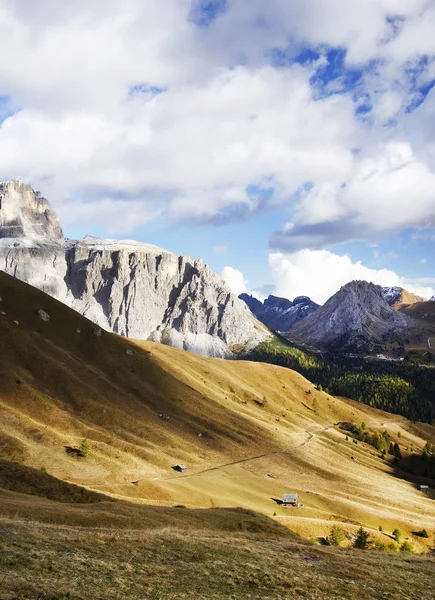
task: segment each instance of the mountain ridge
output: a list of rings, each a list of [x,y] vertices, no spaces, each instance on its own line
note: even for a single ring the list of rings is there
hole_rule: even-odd
[[[413,322],[400,312],[395,310],[386,300],[384,289],[374,284],[363,281],[353,281],[344,286],[321,307],[302,321],[293,326],[289,331],[290,337],[316,347],[323,347],[341,349],[370,349],[375,344],[384,341],[386,336],[394,337],[398,333],[407,328]]]
[[[314,302],[307,296],[300,296],[295,298],[293,302],[288,299],[270,295],[264,302],[260,302],[259,300],[248,294],[242,294],[238,297],[245,302],[257,318],[273,331],[284,332],[319,308],[319,305]]]

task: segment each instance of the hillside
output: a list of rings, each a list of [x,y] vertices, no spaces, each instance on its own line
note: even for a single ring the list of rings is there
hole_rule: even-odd
[[[353,443],[337,425],[341,422],[367,423],[368,430],[387,430],[404,450],[411,446],[419,453],[434,430],[409,424],[406,419],[319,392],[301,376],[289,370],[265,364],[204,358],[151,342],[134,342],[96,329],[93,324],[55,300],[5,274],[0,274],[1,320],[0,350],[2,357],[0,368],[0,458],[17,461],[68,481],[122,499],[163,506],[182,504],[192,507],[245,507],[273,517],[308,538],[324,535],[335,519],[347,523],[351,531],[360,524],[376,529],[380,523],[386,531],[400,525],[407,533],[423,528],[435,529],[433,500],[416,489],[419,481],[391,461],[380,459],[372,446]],[[273,498],[279,500],[286,491],[299,492],[304,512],[285,511]],[[90,455],[82,457],[77,454],[84,439],[89,441]],[[186,473],[176,473],[171,467],[181,463],[188,465]],[[51,316],[48,322],[38,317],[39,309]]]
[[[419,553],[434,545],[435,518],[433,493],[419,492],[418,483],[434,483],[426,473],[415,475],[407,469],[408,447],[420,454],[427,440],[435,441],[435,429],[349,401],[329,396],[290,370],[266,364],[209,359],[151,342],[135,342],[107,333],[52,298],[0,272],[0,526],[3,551],[0,555],[0,588],[7,598],[78,599],[111,598],[246,598],[314,597],[375,598],[397,589],[396,598],[428,598],[435,565],[434,558],[384,555],[345,549],[320,548],[317,544],[336,524],[352,537],[362,524],[380,547],[399,548],[391,536],[397,527]],[[381,456],[372,445],[353,439],[340,423],[366,423],[368,432],[386,431],[402,449],[403,461]],[[284,509],[280,503],[283,493],[298,493],[304,508]],[[184,462],[188,471],[179,474],[171,467]],[[424,528],[429,532],[427,540],[416,535]],[[342,588],[343,579],[354,583]]]
[[[433,579],[435,571],[435,559],[429,555],[400,554],[320,547],[282,533],[245,511],[200,510],[191,518],[185,509],[172,509],[172,520],[177,519],[177,525],[135,525],[134,529],[92,528],[68,525],[54,526],[13,519],[0,521],[2,548],[0,555],[0,587],[2,597],[8,600],[15,598],[30,600],[120,600],[178,600],[182,598],[200,600],[257,600],[304,599],[377,600],[381,598],[433,600]],[[161,516],[171,522],[170,509],[159,509]]]

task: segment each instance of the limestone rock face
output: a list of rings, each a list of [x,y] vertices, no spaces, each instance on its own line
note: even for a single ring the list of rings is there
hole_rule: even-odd
[[[8,192],[8,207],[11,198],[15,198],[15,206],[22,206],[21,212],[17,211],[15,219],[23,224],[19,228],[4,230],[15,235],[0,239],[0,269],[38,288],[61,301],[93,321],[100,328],[133,338],[153,340],[208,356],[226,357],[231,355],[231,348],[234,344],[250,350],[270,336],[269,332],[255,318],[244,303],[231,293],[226,283],[200,260],[192,261],[188,256],[179,256],[154,246],[137,242],[105,240],[88,236],[81,241],[74,241],[63,238],[57,219],[45,199],[42,205],[28,186],[11,182],[4,187]],[[10,222],[9,212],[3,213],[4,202],[0,208],[0,223]]]
[[[380,343],[388,338],[393,340],[407,328],[413,324],[412,320],[390,306],[384,296],[383,289],[379,286],[363,281],[354,281],[344,286],[321,307],[306,318],[292,327],[289,332],[290,338],[315,346],[338,349],[356,348],[361,349],[369,349],[373,344]]]
[[[29,186],[20,181],[12,181],[0,184],[0,238],[31,237],[63,238],[63,234],[56,214],[51,208],[47,200],[43,198]]]

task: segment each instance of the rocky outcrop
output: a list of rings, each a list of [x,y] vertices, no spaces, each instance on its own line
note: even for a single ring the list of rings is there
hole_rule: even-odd
[[[249,307],[253,313],[258,319],[272,330],[280,332],[286,332],[295,324],[305,318],[319,308],[319,305],[314,302],[309,298],[305,296],[298,297],[292,302],[286,298],[282,298],[270,295],[263,303],[248,294],[242,294],[238,297],[243,300]]]
[[[375,344],[380,343],[389,339],[393,340],[413,323],[405,315],[395,310],[386,301],[381,287],[364,281],[353,281],[343,287],[327,301],[325,305],[291,328],[289,334],[290,338],[317,347],[336,349],[361,349],[368,350]]]
[[[228,285],[200,260],[192,261],[188,256],[179,256],[154,246],[137,242],[105,240],[88,236],[79,242],[63,238],[57,219],[46,200],[40,199],[29,187],[16,181],[4,185],[0,214],[1,222],[10,223],[10,215],[16,214],[17,229],[7,229],[8,236],[0,240],[0,269],[38,288],[68,305],[94,322],[98,327],[129,337],[140,339],[150,339],[205,355],[222,357],[230,355],[232,347],[251,349],[270,335],[262,324],[257,321],[244,303],[231,293]],[[2,207],[8,207],[4,215]]]
[[[0,184],[0,238],[45,237],[58,239],[64,237],[56,214],[51,208],[47,200],[41,197],[38,192],[34,192],[31,187],[20,181],[12,181]]]

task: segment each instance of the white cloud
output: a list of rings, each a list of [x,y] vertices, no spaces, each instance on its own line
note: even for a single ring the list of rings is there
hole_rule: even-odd
[[[275,193],[269,202],[285,205],[292,215],[292,223],[275,240],[278,248],[322,247],[344,239],[371,239],[404,226],[434,226],[435,178],[435,92],[410,116],[404,109],[417,93],[410,81],[427,82],[434,64],[418,65],[421,55],[435,55],[433,2],[420,0],[240,0],[228,2],[228,8],[210,28],[200,29],[190,19],[192,0],[77,0],[73,4],[51,0],[0,0],[0,54],[9,58],[0,63],[0,91],[23,109],[6,120],[0,128],[0,179],[21,175],[54,201],[64,219],[90,223],[110,205],[111,232],[126,232],[153,218],[180,220],[229,220],[254,213],[262,201],[245,190],[250,186],[274,186]],[[365,66],[371,59],[377,65],[365,74],[358,91],[373,104],[373,122],[369,125],[354,118],[354,99],[347,93],[318,99],[309,82],[316,65],[293,65],[281,70],[271,67],[270,50],[278,47],[292,57],[305,45],[346,48],[348,66]],[[313,187],[300,201],[293,195],[306,181]],[[74,216],[68,200],[79,197]],[[142,86],[143,93],[128,94],[134,86]],[[398,18],[394,25],[385,19],[388,14]]]
[[[247,292],[247,282],[244,277],[242,272],[230,266],[225,266],[221,273],[221,276],[228,284],[232,292],[237,296],[243,293]]]
[[[272,243],[275,247],[293,250],[306,246],[317,248],[352,239],[377,239],[388,231],[398,231],[404,228],[435,227],[435,174],[426,163],[418,159],[409,143],[396,141],[387,144],[376,153],[362,157],[354,162],[346,185],[317,185],[303,195],[294,218],[283,230],[275,235]]]
[[[292,299],[300,295],[307,295],[317,302],[322,304],[345,284],[353,280],[365,280],[383,286],[398,286],[403,287],[409,291],[428,298],[434,294],[434,288],[428,286],[423,283],[400,277],[397,273],[386,269],[377,270],[368,267],[359,262],[354,262],[346,255],[341,256],[325,250],[315,251],[306,249],[294,253],[286,254],[277,252],[269,254],[269,263],[275,287],[274,294]]]
[[[228,248],[228,245],[222,244],[220,245],[215,245],[212,249],[213,253],[217,254],[221,254],[227,252]]]

